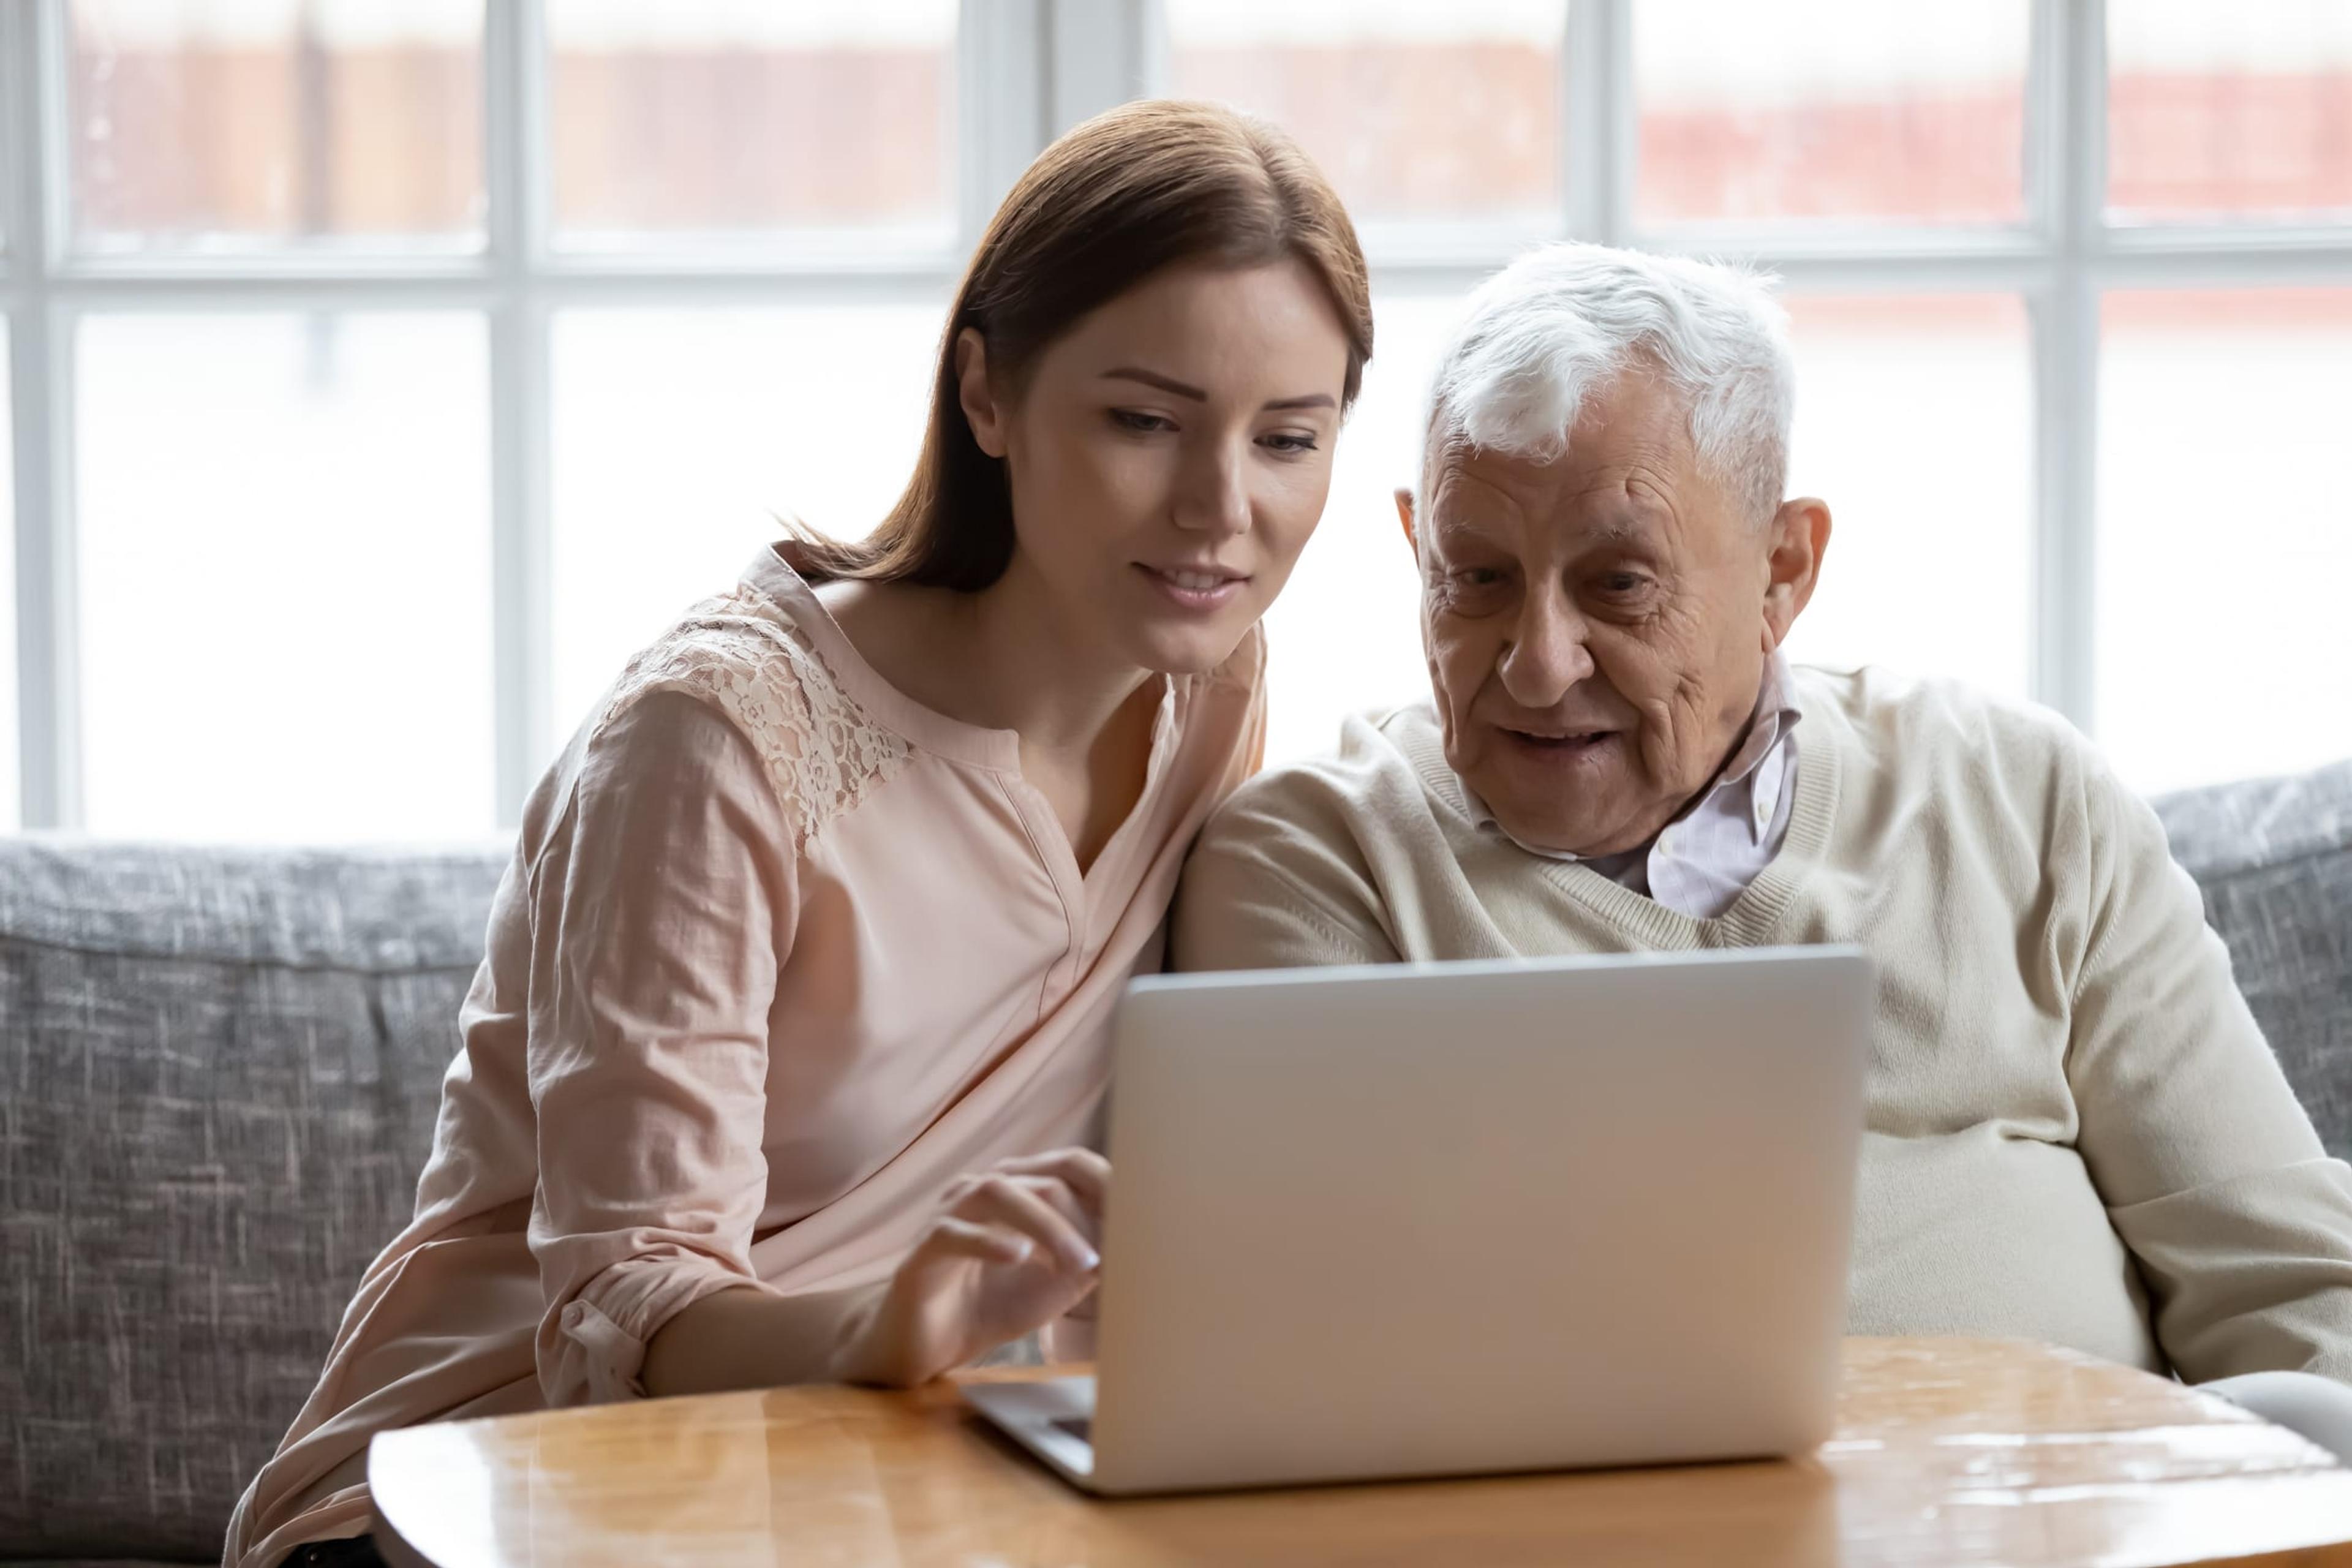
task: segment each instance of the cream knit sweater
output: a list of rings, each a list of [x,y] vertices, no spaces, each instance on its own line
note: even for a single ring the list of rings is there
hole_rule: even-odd
[[[1783,851],[1719,919],[1682,917],[1587,868],[1530,855],[1475,822],[1426,703],[1346,725],[1339,756],[1267,772],[1235,795],[1206,828],[1188,867],[1174,921],[1173,966],[1194,970],[1827,942],[1856,942],[1874,957],[1880,979],[1852,1268],[1851,1331],[2025,1336],[2200,1381],[2261,1369],[2305,1369],[2352,1383],[2352,1170],[2326,1155],[2234,985],[2226,954],[2154,816],[2063,721],[1946,685],[1800,668],[1794,681],[1803,722],[1794,810]]]

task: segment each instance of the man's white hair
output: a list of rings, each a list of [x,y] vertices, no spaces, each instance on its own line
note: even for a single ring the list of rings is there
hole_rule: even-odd
[[[1429,463],[1460,444],[1542,463],[1559,458],[1587,398],[1632,365],[1645,364],[1662,376],[1685,405],[1694,449],[1761,527],[1783,500],[1793,399],[1793,372],[1783,311],[1767,277],[1731,266],[1580,243],[1559,243],[1523,255],[1475,290],[1439,365],[1431,393]]]

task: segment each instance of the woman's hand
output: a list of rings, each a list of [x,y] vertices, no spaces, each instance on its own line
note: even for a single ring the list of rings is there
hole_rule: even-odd
[[[847,1324],[835,1368],[846,1381],[910,1385],[929,1380],[1060,1318],[1092,1294],[1098,1280],[1100,1222],[1110,1166],[1100,1154],[1075,1148],[1008,1160],[953,1183],[938,1215],[867,1310]]]

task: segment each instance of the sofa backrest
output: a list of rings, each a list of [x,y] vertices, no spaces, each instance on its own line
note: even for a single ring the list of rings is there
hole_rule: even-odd
[[[504,852],[386,855],[233,851],[95,844],[34,837],[0,839],[0,1556],[133,1556],[217,1561],[233,1501],[274,1448],[314,1384],[328,1342],[362,1270],[407,1218],[432,1131],[440,1079],[457,1047],[457,1010],[478,963]]]
[[[2235,979],[2331,1154],[2352,1159],[2352,761],[2293,777],[2231,784],[2161,797],[2155,804],[2176,857],[2201,885],[2208,918],[2230,949]]]

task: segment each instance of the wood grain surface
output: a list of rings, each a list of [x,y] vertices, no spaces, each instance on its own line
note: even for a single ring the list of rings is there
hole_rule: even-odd
[[[380,1542],[394,1562],[454,1568],[568,1564],[867,1564],[1133,1568],[1178,1563],[2106,1564],[2106,1568],[2217,1562],[2352,1565],[2352,1473],[2302,1439],[2213,1398],[2141,1372],[2025,1342],[1923,1339],[1847,1341],[1837,1436],[1814,1456],[1793,1461],[1298,1489],[1112,1502],[1087,1500],[986,1430],[946,1384],[904,1394],[823,1386],[640,1403],[411,1428],[378,1436],[369,1460]]]

